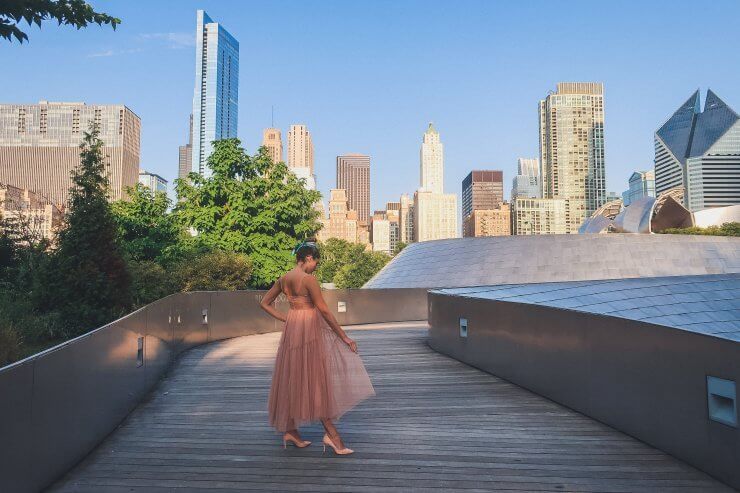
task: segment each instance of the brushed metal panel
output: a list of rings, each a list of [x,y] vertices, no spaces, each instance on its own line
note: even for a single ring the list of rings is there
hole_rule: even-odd
[[[33,443],[31,439],[33,428],[32,418],[31,414],[34,371],[34,362],[31,358],[7,368],[0,372],[0,491],[22,493],[36,491],[45,485],[44,481],[33,473]]]
[[[341,325],[347,325],[402,321],[423,320],[427,318],[426,305],[426,289],[381,289],[375,290],[353,289],[344,290],[326,290],[322,293],[327,304]],[[346,301],[346,312],[341,313],[337,311],[339,301]]]
[[[707,374],[740,382],[740,343],[641,321],[517,302],[471,298],[438,292],[430,292],[430,345],[436,350],[513,382],[634,436],[699,468],[735,487],[740,487],[740,430],[708,420],[705,381]],[[468,318],[468,338],[459,338],[458,317]]]
[[[177,303],[179,323],[175,324],[174,336],[175,346],[175,352],[178,354],[185,350],[208,341],[209,329],[209,325],[203,323],[202,316],[203,310],[210,310],[210,306],[211,292],[189,292],[187,293],[181,293],[177,298]]]
[[[32,420],[35,473],[42,477],[45,483],[51,482],[79,461],[127,415],[149,389],[144,367],[137,367],[138,338],[146,333],[122,321],[118,321],[74,340],[58,349],[43,354],[36,359],[35,369]]]
[[[281,323],[274,319],[261,309],[259,305],[266,291],[254,290],[246,291],[224,292],[212,292],[211,297],[211,309],[209,314],[211,329],[210,340],[217,340],[240,336],[246,333],[263,333],[281,330]],[[287,303],[282,295],[276,303],[277,310],[287,311]]]

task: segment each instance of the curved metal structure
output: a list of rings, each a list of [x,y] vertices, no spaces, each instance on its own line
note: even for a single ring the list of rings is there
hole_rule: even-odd
[[[579,234],[597,234],[610,232],[613,220],[621,211],[623,207],[623,203],[622,199],[618,199],[606,203],[600,207],[588,218],[584,222],[579,229]]]
[[[512,283],[525,283],[686,275],[696,275],[740,272],[740,238],[673,235],[551,235],[465,238],[441,240],[410,244],[365,285],[365,289],[412,287],[424,288],[490,285]]]

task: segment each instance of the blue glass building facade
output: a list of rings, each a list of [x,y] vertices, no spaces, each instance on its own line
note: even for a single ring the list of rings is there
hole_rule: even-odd
[[[205,164],[211,152],[213,140],[237,137],[238,103],[239,42],[219,24],[215,22],[202,10],[197,10],[195,86],[193,104],[192,171],[205,175],[210,174]]]

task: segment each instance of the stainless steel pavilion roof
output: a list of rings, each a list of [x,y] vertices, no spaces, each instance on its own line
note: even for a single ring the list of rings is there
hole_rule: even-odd
[[[566,281],[731,273],[740,273],[740,238],[681,235],[652,235],[624,234],[592,235],[571,235],[511,236],[449,239],[410,244],[369,281],[363,288],[401,288],[405,287],[432,288]]]
[[[482,287],[443,289],[437,292],[467,297],[540,305],[641,321],[672,327],[740,342],[740,274],[719,274],[721,275],[681,276],[631,279],[527,284],[516,284]]]

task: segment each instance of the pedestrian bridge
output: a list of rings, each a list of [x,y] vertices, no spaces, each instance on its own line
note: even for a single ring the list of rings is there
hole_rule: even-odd
[[[303,429],[304,437],[314,442],[308,449],[282,448],[279,435],[268,427],[266,408],[272,366],[280,333],[244,336],[200,346],[183,353],[157,387],[99,447],[51,488],[51,492],[278,491],[364,492],[455,491],[732,491],[727,487],[680,461],[611,428],[500,379],[433,351],[427,344],[427,325],[422,322],[353,326],[348,332],[356,339],[378,395],[347,414],[339,425],[344,438],[357,451],[352,457],[322,456],[321,425]]]
[[[324,291],[328,305],[357,342],[378,394],[346,415],[339,428],[356,453],[350,457],[322,456],[320,426],[305,428],[305,437],[317,443],[304,450],[282,448],[281,439],[267,425],[266,401],[281,324],[259,309],[262,291],[180,293],[161,299],[123,318],[0,370],[0,492],[327,491],[677,491],[732,491],[740,486],[740,429],[738,425],[737,383],[740,379],[740,247],[737,239],[661,238],[615,235],[594,238],[572,237],[461,240],[411,244],[369,283],[374,289]],[[464,251],[473,252],[478,264],[465,263]],[[428,287],[474,285],[478,287],[432,290]],[[278,309],[287,310],[286,299],[277,299]],[[520,265],[536,265],[522,273]],[[497,249],[503,241],[513,248]]]

